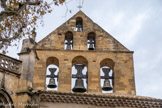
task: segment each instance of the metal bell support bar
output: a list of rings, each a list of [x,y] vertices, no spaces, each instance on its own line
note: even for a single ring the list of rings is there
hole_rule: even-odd
[[[71,43],[72,40],[68,38],[66,43],[64,44],[68,44],[67,45],[66,49],[68,50],[71,50],[72,42]]]
[[[57,69],[58,68],[49,68],[49,70],[51,73],[51,75],[47,75],[46,77],[50,78],[49,84],[46,86],[49,88],[56,88],[57,86],[55,83],[55,79],[53,78],[57,78],[58,80],[58,75],[55,75],[55,73]]]
[[[71,90],[74,92],[80,92],[81,93],[86,92],[86,88],[84,87],[84,83],[82,78],[88,79],[87,78],[88,76],[87,75],[83,75],[82,72],[82,71],[84,67],[84,65],[75,65],[75,67],[77,70],[77,74],[76,75],[72,75],[72,78],[77,78],[75,84],[74,88]]]
[[[109,76],[110,70],[110,68],[102,68],[103,73],[104,71],[104,76],[101,76],[101,79],[105,79],[104,82],[104,84],[102,90],[107,91],[109,91],[113,89],[111,86],[109,79],[110,79],[114,80],[112,79],[114,78]]]

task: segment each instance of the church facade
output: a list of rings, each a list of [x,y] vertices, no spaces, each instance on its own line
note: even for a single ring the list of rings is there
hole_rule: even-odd
[[[17,60],[7,56],[0,54],[0,76],[1,84],[0,97],[0,101],[2,108],[69,108],[73,107],[84,108],[82,107],[89,108],[162,108],[162,100],[154,98],[145,97],[141,96],[136,96],[135,81],[134,75],[133,52],[128,49],[108,33],[95,23],[87,16],[81,11],[79,12],[43,39],[37,43],[32,38],[23,40],[23,44],[21,52],[18,54],[20,58]]]

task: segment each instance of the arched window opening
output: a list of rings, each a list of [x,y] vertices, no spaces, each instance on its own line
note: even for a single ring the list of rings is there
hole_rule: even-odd
[[[77,17],[79,18],[76,18],[76,31],[79,32],[83,32],[83,21],[81,17]]]
[[[14,104],[11,97],[10,96],[6,91],[1,89],[0,92],[0,108],[14,108]]]
[[[91,32],[92,33],[88,33],[87,40],[87,44],[88,50],[95,50],[95,37],[96,37],[95,33]]]
[[[84,57],[80,56],[79,56],[75,58],[74,58],[72,62],[73,66],[72,67],[72,92],[78,92],[80,93],[87,92],[87,82],[88,78],[87,67],[87,63],[88,63],[86,59]]]
[[[65,45],[65,48],[64,49],[68,50],[72,50],[73,46],[73,33],[69,31],[65,34],[65,43],[64,41]]]
[[[58,59],[54,57],[51,57],[47,59],[47,63],[46,78],[46,90],[58,90],[58,80],[59,68],[58,63],[59,65]]]
[[[102,93],[113,93],[114,79],[114,71],[113,73],[114,62],[110,59],[105,59],[101,62],[100,66],[101,68],[100,69],[101,83]]]
[[[0,108],[5,108],[6,105],[9,104],[6,98],[1,94],[0,95]]]

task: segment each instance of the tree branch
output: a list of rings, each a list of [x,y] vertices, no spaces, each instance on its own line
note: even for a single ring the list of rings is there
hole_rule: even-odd
[[[6,4],[7,0],[1,0],[0,3],[1,3],[1,7],[5,9],[6,10],[7,9],[7,5]]]
[[[0,14],[0,22],[9,16],[16,15],[17,15],[24,10],[27,5],[40,5],[40,1],[32,2],[26,1],[28,2],[22,3],[24,4],[19,3],[19,5],[18,9],[14,10],[10,9],[12,8],[7,8],[6,4],[6,0],[2,0],[1,3],[2,6],[3,4],[3,9],[4,7],[5,11],[2,11]]]
[[[2,43],[6,42],[10,42],[10,41],[18,38],[22,32],[24,27],[25,27],[25,24],[23,24],[23,26],[19,28],[18,32],[12,37],[8,38],[2,38],[2,36],[0,36],[0,42],[4,42]]]

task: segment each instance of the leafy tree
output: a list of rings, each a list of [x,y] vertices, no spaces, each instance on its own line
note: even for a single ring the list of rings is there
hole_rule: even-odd
[[[13,41],[22,39],[25,36],[29,36],[31,37],[33,32],[31,31],[35,30],[35,28],[37,25],[37,23],[36,23],[38,19],[42,18],[45,14],[53,12],[52,11],[52,5],[58,6],[59,5],[64,3],[65,1],[65,0],[48,0],[48,1],[46,0],[0,0],[0,39],[0,50],[4,49],[2,51],[4,54],[8,46],[11,46],[11,44]],[[50,4],[49,1],[52,2]]]

